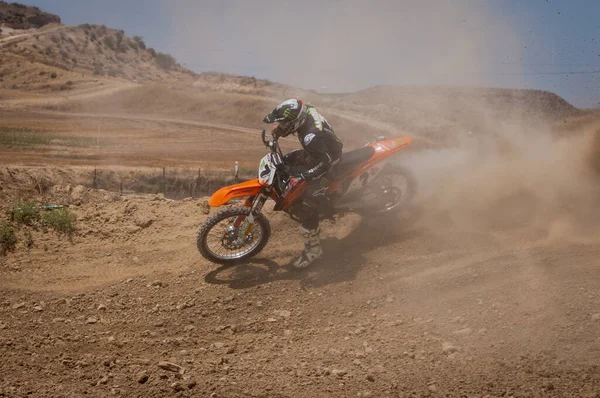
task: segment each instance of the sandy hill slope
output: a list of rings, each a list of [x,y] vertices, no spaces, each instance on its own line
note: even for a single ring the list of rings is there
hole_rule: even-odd
[[[585,113],[555,94],[530,90],[509,90],[482,88],[434,88],[380,87],[372,91],[333,95],[295,88],[254,78],[213,74],[200,74],[192,87],[174,86],[167,87],[163,84],[139,85],[105,95],[82,98],[76,97],[46,106],[46,109],[81,113],[81,112],[157,115],[260,129],[263,115],[284,99],[292,97],[301,98],[315,105],[344,138],[359,143],[379,135],[411,135],[426,146],[455,146],[457,141],[470,136],[491,137],[515,134],[524,130],[549,130],[549,126]]]

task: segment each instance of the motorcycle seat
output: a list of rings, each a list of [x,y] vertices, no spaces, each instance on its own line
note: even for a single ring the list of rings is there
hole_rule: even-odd
[[[353,167],[367,160],[372,157],[375,152],[374,147],[370,146],[364,146],[364,147],[344,153],[340,162],[335,165],[332,170],[334,176],[339,176],[344,174],[349,171]]]

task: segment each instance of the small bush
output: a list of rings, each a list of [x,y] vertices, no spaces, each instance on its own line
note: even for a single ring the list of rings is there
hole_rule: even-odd
[[[66,209],[58,209],[43,214],[42,219],[45,225],[53,229],[59,233],[67,236],[71,238],[76,231],[76,216],[70,212]]]
[[[95,66],[94,64],[94,69],[93,74],[96,75],[103,75],[104,73],[103,67],[101,65],[97,64]]]
[[[134,36],[133,39],[140,49],[144,50],[146,49],[146,45],[142,37],[140,36]]]
[[[15,251],[17,239],[15,231],[13,227],[9,224],[5,222],[0,222],[0,255],[5,256],[9,252]]]
[[[109,36],[106,36],[103,41],[104,45],[112,50],[115,50],[115,43],[113,38]]]
[[[92,32],[90,35],[90,39],[93,41],[96,41],[97,40],[97,36],[95,32]]]
[[[117,48],[118,47],[120,47],[124,38],[124,31],[122,30],[118,30],[116,33]]]
[[[52,72],[50,76],[52,79],[56,79],[57,78],[57,74],[56,72]]]
[[[152,57],[156,58],[157,54],[155,50],[152,48],[148,48],[148,52]]]
[[[159,67],[163,69],[170,70],[172,70],[177,64],[177,63],[174,57],[169,54],[162,53],[158,53],[156,56],[156,62]]]
[[[31,231],[27,230],[25,233],[25,244],[28,249],[30,249],[33,247],[34,243],[34,241]]]
[[[24,201],[26,202],[17,201],[15,207],[12,214],[13,220],[20,224],[29,226],[33,226],[37,224],[40,219],[40,211],[37,205],[34,201]]]

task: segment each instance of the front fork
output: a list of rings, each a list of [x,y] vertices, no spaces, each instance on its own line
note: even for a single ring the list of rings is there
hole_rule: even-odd
[[[254,227],[255,223],[255,216],[261,212],[263,207],[269,196],[271,188],[266,188],[258,195],[253,200],[249,198],[244,202],[244,206],[251,207],[250,213],[246,216],[238,216],[234,224],[235,227],[238,228],[238,239],[243,240],[251,233]]]

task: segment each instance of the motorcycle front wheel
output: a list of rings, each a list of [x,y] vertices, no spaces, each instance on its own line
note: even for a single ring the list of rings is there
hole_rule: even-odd
[[[265,246],[270,238],[271,230],[268,220],[263,214],[258,214],[255,218],[250,230],[241,237],[240,231],[251,209],[250,207],[237,206],[220,210],[205,221],[201,226],[197,236],[197,247],[202,256],[213,263],[231,265],[242,262],[258,254]]]

